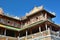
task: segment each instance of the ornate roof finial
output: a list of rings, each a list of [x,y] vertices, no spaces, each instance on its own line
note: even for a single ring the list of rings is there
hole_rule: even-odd
[[[28,13],[25,14],[28,15]]]
[[[38,7],[40,9],[44,9],[44,6],[42,5]]]
[[[3,14],[4,13],[2,8],[0,8],[0,14]]]
[[[36,4],[34,7],[35,8],[37,8]]]

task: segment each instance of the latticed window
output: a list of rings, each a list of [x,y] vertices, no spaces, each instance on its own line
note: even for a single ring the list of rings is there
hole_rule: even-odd
[[[10,24],[10,20],[7,20],[7,24]]]
[[[6,24],[6,20],[5,19],[1,19],[1,23]]]
[[[35,18],[38,19],[38,17]]]
[[[14,21],[9,20],[5,21],[7,22],[7,25],[14,26]]]
[[[13,23],[16,28],[17,23],[16,25],[16,22],[13,22]]]
[[[14,26],[17,27],[19,25],[15,22],[14,21]]]
[[[14,26],[16,27],[20,27],[22,25],[18,24],[20,23],[14,22]]]

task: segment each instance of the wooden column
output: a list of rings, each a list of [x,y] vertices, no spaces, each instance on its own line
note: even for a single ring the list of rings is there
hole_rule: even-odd
[[[56,36],[59,36],[60,34],[58,30],[57,34],[59,35]]]
[[[45,13],[45,21],[47,18],[47,13]]]
[[[6,36],[6,28],[4,31],[4,35]]]
[[[46,29],[47,31],[47,24],[45,24]]]
[[[18,40],[20,40],[19,36],[18,35]]]
[[[19,36],[20,38],[20,34],[19,32]]]
[[[41,27],[39,25],[39,32],[41,32]]]
[[[27,34],[28,34],[26,29],[26,36],[25,40],[27,40]]]
[[[50,25],[50,30],[52,30],[52,27]]]
[[[39,25],[39,30],[40,36],[42,36],[41,27]]]
[[[48,35],[51,35],[51,31],[49,27],[48,30]]]
[[[59,30],[59,37],[60,35],[60,28]]]
[[[26,29],[26,36],[27,38],[27,34],[28,34]]]
[[[20,35],[18,31],[17,36],[18,40],[20,40],[19,35],[20,37]]]

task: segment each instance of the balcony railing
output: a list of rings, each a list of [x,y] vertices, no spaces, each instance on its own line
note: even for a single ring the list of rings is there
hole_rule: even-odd
[[[38,39],[42,37],[43,40],[43,37],[47,37],[49,35],[53,35],[57,37],[59,37],[59,32],[57,32],[47,29],[49,30],[47,30],[40,32],[33,34],[22,37],[16,38],[17,37],[12,37],[1,35],[0,34],[0,39],[4,39],[11,40],[27,40],[25,39],[29,40],[37,38]]]
[[[49,35],[48,32],[48,30],[45,31],[41,32],[40,32],[33,34],[27,36],[21,37],[20,36],[20,40],[27,39],[25,38],[29,39],[32,39],[37,37],[41,37],[44,36]]]
[[[35,22],[28,25],[28,24],[23,26],[23,29],[31,27],[44,22],[47,20],[53,23],[55,22],[49,19],[42,19],[44,20],[40,20]]]
[[[50,30],[46,30],[44,31],[33,34],[27,36],[21,37],[20,38],[21,40],[25,39],[29,39],[27,40],[32,39],[39,37],[43,37],[48,35],[52,35],[57,36],[59,37],[59,33],[57,32],[55,32]]]
[[[17,40],[17,38],[8,36],[0,35],[0,40]]]
[[[52,31],[51,30],[51,35],[58,36],[60,35],[59,32],[58,30],[58,32]]]

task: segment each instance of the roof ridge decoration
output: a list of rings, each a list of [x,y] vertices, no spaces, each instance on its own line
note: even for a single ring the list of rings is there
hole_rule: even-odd
[[[50,12],[51,14],[55,16],[57,14],[54,12]]]
[[[27,16],[34,14],[34,13],[44,9],[43,5],[38,7],[36,6],[28,13],[26,13],[26,17]]]

